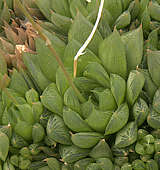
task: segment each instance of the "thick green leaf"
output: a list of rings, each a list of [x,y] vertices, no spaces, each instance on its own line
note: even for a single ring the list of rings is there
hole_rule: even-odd
[[[34,114],[33,114],[31,106],[28,104],[24,104],[22,105],[17,105],[17,107],[19,111],[19,113],[22,119],[20,120],[23,120],[29,123],[30,124],[34,124]]]
[[[42,125],[38,123],[37,123],[33,125],[32,132],[32,138],[34,143],[36,143],[40,142],[44,139],[45,135],[45,131]]]
[[[80,132],[82,133],[78,133],[72,134],[71,139],[74,145],[78,146],[80,148],[90,148],[96,145],[100,140],[101,139],[103,138],[103,135],[99,133],[93,132]]]
[[[48,158],[44,160],[47,162],[47,163],[50,169],[55,170],[61,170],[60,166],[60,162],[55,158]]]
[[[66,109],[68,108],[64,109],[63,114],[63,118],[64,122],[68,127],[69,128],[73,131],[76,132],[89,132],[93,130],[87,125],[87,124],[81,117],[78,113],[75,112],[70,109]]]
[[[32,105],[32,112],[34,116],[34,120],[35,122],[39,122],[40,120],[40,118],[43,112],[44,108],[41,102],[34,102]]]
[[[82,12],[80,13],[84,15],[83,16],[87,17],[88,13],[88,12],[83,3],[82,0],[72,0],[72,2],[70,4],[70,10],[73,18],[75,18],[78,12]]]
[[[107,73],[101,64],[94,62],[90,62],[85,68],[84,73],[83,71],[83,76],[87,77],[88,78],[92,79],[96,81],[102,86],[106,88],[109,88],[110,86],[110,81],[108,73]]]
[[[76,77],[74,80],[74,82],[76,86],[81,92],[85,92],[88,93],[92,90],[98,87],[99,87],[98,81],[97,83],[95,80],[84,77]]]
[[[151,159],[147,161],[146,164],[146,170],[154,170],[152,169],[156,170],[160,170],[159,169],[158,165],[156,161],[152,159]]]
[[[137,126],[135,122],[129,122],[124,128],[119,131],[116,135],[115,145],[120,148],[123,148],[132,144],[137,140]]]
[[[51,14],[51,22],[57,26],[57,29],[58,27],[60,31],[66,34],[67,34],[69,30],[72,23],[72,19],[69,17],[63,16],[57,13],[53,12]]]
[[[136,67],[141,63],[143,52],[143,33],[142,26],[140,26],[140,27],[136,29],[123,34],[121,37],[123,44],[124,42],[125,47],[127,62],[128,74],[131,70],[136,69]]]
[[[98,132],[102,132],[102,133],[104,132],[107,125],[113,113],[112,111],[103,111],[97,110],[93,108],[92,112],[89,115],[85,121],[86,121],[91,128]]]
[[[108,158],[112,160],[113,159],[111,150],[109,146],[105,140],[103,139],[94,147],[93,148],[89,154],[89,156],[95,159],[102,158]]]
[[[19,152],[20,156],[22,156],[26,159],[31,159],[31,155],[30,151],[28,147],[25,147],[21,148]]]
[[[19,72],[21,75],[25,80],[29,88],[30,89],[35,88],[34,82],[32,80],[30,76],[26,70],[21,70],[23,69],[19,70]]]
[[[129,5],[132,0],[121,0],[122,4],[123,10],[126,10],[127,9]]]
[[[128,162],[128,157],[124,156],[125,157],[115,157],[114,162],[115,164],[121,167],[122,166],[126,163]]]
[[[23,121],[19,121],[16,125],[14,129],[15,132],[26,140],[28,141],[32,140],[32,125],[27,122]]]
[[[115,25],[117,29],[121,29],[124,28],[130,24],[131,20],[131,16],[129,11],[125,11],[116,19],[118,20],[116,20],[114,25]]]
[[[125,98],[126,92],[126,83],[124,79],[118,75],[114,74],[112,74],[110,75],[111,91],[112,93],[118,106],[120,106],[123,102]]]
[[[144,89],[147,93],[151,100],[152,100],[157,89],[157,86],[156,86],[151,78],[151,77],[148,70],[146,69],[139,69],[139,70],[143,75],[145,79],[144,88]]]
[[[156,92],[153,99],[153,105],[152,105],[154,110],[159,113],[160,113],[160,87]]]
[[[64,73],[60,67],[57,69],[56,76],[56,84],[57,88],[62,96],[63,96],[66,91],[69,87],[69,83],[64,74]],[[70,68],[66,68],[67,72],[71,75],[69,76],[72,77],[72,72]]]
[[[113,170],[113,165],[112,161],[108,158],[98,158],[96,161],[96,163],[102,168],[100,169],[109,170]]]
[[[149,2],[149,0],[141,0],[140,3],[140,8],[139,15],[141,16],[144,11],[145,11],[148,6]]]
[[[142,143],[137,142],[135,146],[135,150],[137,154],[138,153],[140,155],[145,155],[146,154],[145,151],[146,147],[145,149],[145,145],[141,144]]]
[[[160,51],[153,51],[149,50],[148,49],[147,58],[148,69],[152,79],[156,86],[159,87],[160,85],[160,78],[159,74],[160,68]]]
[[[38,64],[37,60],[36,55],[34,55],[30,53],[24,53],[22,57],[23,59],[23,61],[28,70],[35,82],[38,87],[42,90],[44,90],[50,83],[50,82],[45,76],[42,72],[39,65]]]
[[[4,24],[3,23],[3,21],[9,22],[11,17],[11,15],[7,4],[6,1],[4,1],[3,8],[0,15],[0,25]]]
[[[9,140],[7,135],[2,132],[0,132],[0,159],[3,161],[5,161],[7,157],[9,149]]]
[[[110,89],[107,89],[98,91],[98,88],[96,91],[95,89],[91,91],[94,92],[97,97],[97,98],[99,102],[99,109],[102,111],[106,111],[110,110],[111,111],[115,110],[117,106],[116,103],[115,99],[114,98]]]
[[[160,21],[160,14],[159,16],[160,10],[160,5],[155,1],[156,2],[152,1],[149,3],[149,10],[151,18],[157,21]]]
[[[7,73],[7,64],[3,56],[3,54],[2,56],[0,52],[0,73],[3,74]]]
[[[149,125],[151,127],[155,129],[159,129],[160,127],[160,114],[158,113],[153,109],[151,109],[149,114],[147,118],[147,122]]]
[[[62,170],[73,170],[74,169],[73,164],[63,164],[62,166]]]
[[[45,17],[49,20],[50,20],[51,15],[50,11],[51,5],[51,1],[47,1],[47,2],[41,0],[37,0],[35,1],[34,1],[37,6]]]
[[[15,170],[15,167],[11,164],[9,160],[8,160],[4,162],[3,166],[3,170]]]
[[[30,160],[25,158],[21,156],[19,156],[19,168],[22,169],[28,169],[31,163],[31,161]]]
[[[101,18],[102,17],[99,24],[98,28],[103,37],[103,38],[109,35],[111,33],[111,29],[113,25],[114,21],[112,16],[108,10],[104,8],[103,9],[102,14]],[[88,20],[94,24],[95,24],[97,18],[98,12],[97,0],[92,0],[91,3],[88,3],[87,7],[89,11],[89,9],[92,5],[93,9],[90,12],[88,16],[87,17]],[[94,9],[97,8],[97,10]],[[107,34],[108,32],[109,34]]]
[[[121,170],[132,170],[132,165],[128,163],[125,163],[121,168]]]
[[[9,86],[9,88],[14,90],[18,93],[19,93],[24,96],[27,90],[28,92],[29,88],[25,80],[19,72],[15,69],[13,69],[13,74],[12,72],[11,80]]]
[[[4,133],[8,136],[9,140],[12,136],[12,127],[9,123],[8,125],[2,126],[0,126],[0,132]]]
[[[70,10],[68,1],[64,0],[58,0],[60,1],[54,0],[51,1],[51,6],[50,7],[57,13],[61,14],[61,15],[70,17]]]
[[[126,104],[121,104],[118,108],[113,114],[107,125],[105,132],[105,135],[113,134],[113,133],[117,132],[123,127],[124,127],[128,120],[129,116],[129,109],[127,104],[125,103]]]
[[[149,111],[148,105],[147,104],[143,99],[139,98],[135,103],[133,107],[133,115],[136,122],[137,120],[137,125],[139,126],[143,124],[143,123],[147,118]]]
[[[13,147],[17,148],[21,148],[29,145],[28,144],[24,139],[25,138],[23,138],[19,135],[15,133],[14,132],[11,139],[11,143]]]
[[[0,124],[2,124],[2,118],[4,110],[4,107],[2,101],[0,101]]]
[[[148,8],[146,8],[142,14],[141,18],[142,26],[144,34],[148,34],[148,33],[150,29],[150,24],[151,20]],[[143,0],[145,1],[147,0]]]
[[[53,83],[49,85],[43,92],[41,97],[41,101],[44,106],[51,111],[60,115],[61,116],[62,116],[63,108],[63,102],[61,97],[59,93],[55,83]]]
[[[18,164],[19,160],[18,155],[12,155],[10,158],[10,163],[15,166],[18,167]]]
[[[88,101],[87,101],[81,105],[82,115],[82,116],[85,120],[92,112],[95,106],[94,105],[91,99],[91,97],[89,97]]]
[[[13,122],[16,123],[18,122],[12,120],[12,118],[11,113],[12,115],[11,109],[7,109],[7,107],[6,107],[3,112],[2,116],[1,120],[2,118],[1,122],[2,120],[2,125],[8,125],[9,123],[13,125]]]
[[[121,170],[121,169],[118,165],[114,165],[114,170]]]
[[[38,155],[41,151],[39,147],[40,147],[40,144],[30,144],[28,148],[29,148],[31,154],[34,155]]]
[[[98,0],[99,1],[95,0],[93,0],[88,3],[87,4],[86,10],[87,9],[89,13],[93,12],[96,8],[97,11],[100,4],[100,1]]]
[[[59,151],[60,155],[64,162],[68,163],[72,163],[82,159],[83,158],[87,157],[89,153],[90,149],[83,149],[78,147],[74,145],[68,146],[64,145],[60,145],[59,147]]]
[[[158,34],[158,30],[160,29],[156,29],[151,32],[150,33],[148,37],[148,49],[155,50],[159,49],[158,48],[158,40],[159,42]]]
[[[25,94],[25,98],[26,98],[28,105],[29,103],[32,107],[32,105],[34,102],[38,102],[39,100],[39,95],[36,90],[32,88],[33,89],[28,90]]]
[[[131,15],[131,19],[134,20],[138,17],[140,10],[140,1],[139,0],[136,0],[132,1],[129,5],[128,10],[129,10]],[[136,28],[136,27],[135,26],[135,28]]]
[[[144,85],[145,79],[142,73],[136,70],[134,70],[130,72],[127,82],[127,100],[130,105],[133,105],[136,100],[138,97]]]
[[[115,157],[124,157],[128,155],[129,153],[129,149],[127,148],[118,148],[117,146],[113,145],[112,148],[112,152]]]
[[[104,4],[104,8],[106,8],[111,14],[114,19],[115,21],[116,19],[122,12],[122,4],[120,0],[106,0]]]
[[[99,56],[101,59],[104,66],[108,73],[114,73],[119,75],[123,77],[124,78],[126,78],[127,74],[127,63],[125,51],[125,47],[117,30],[115,29],[114,28],[114,32],[104,40],[101,43],[99,47]]]
[[[102,169],[101,166],[97,163],[90,163],[86,168],[86,170],[101,170]]]
[[[86,170],[86,166],[87,167],[89,163],[93,163],[94,161],[94,159],[92,158],[85,158],[83,159],[82,159],[78,161],[74,164],[74,170]]]
[[[71,143],[71,141],[69,131],[65,124],[64,123],[63,119],[60,117],[56,115],[54,116],[50,116],[49,121],[48,119],[47,127],[46,132],[47,130],[47,135],[52,139],[57,142],[65,145],[70,145]]]
[[[70,88],[67,89],[64,95],[64,104],[71,109],[76,112],[80,114],[81,113],[81,109],[79,100],[77,96],[73,90],[71,86]]]
[[[6,91],[2,91],[1,95],[2,97],[3,106],[5,107],[9,107],[11,104],[16,102],[20,104],[21,104],[23,103],[19,103],[18,100],[18,99],[21,95],[20,94],[15,92],[13,89],[7,88],[6,87],[7,92],[6,94]],[[14,98],[9,97],[11,96]]]
[[[56,71],[59,65],[58,64],[55,57],[49,49],[46,44],[42,39],[38,38],[37,40],[36,38],[36,47],[37,55],[35,56],[37,60],[37,63],[39,63],[40,68],[48,80],[55,82],[56,78]],[[46,31],[44,32],[48,38],[49,38],[51,42],[54,47],[56,53],[62,60],[64,56],[64,51],[66,46],[64,42],[57,37],[57,36]]]
[[[82,44],[84,43],[90,34],[93,28],[93,24],[91,23],[79,12],[75,18],[75,19],[69,31],[68,36],[69,41],[72,41],[70,40],[74,39],[81,43]],[[100,34],[98,30],[95,33],[95,34],[91,42],[89,43],[88,48],[97,55],[98,54],[98,50],[99,44],[102,40],[102,36]]]
[[[134,160],[132,163],[132,167],[136,170],[140,169],[141,170],[146,170],[146,168],[145,164],[142,160],[138,159]]]
[[[8,108],[6,107],[3,113],[2,122],[3,125],[6,125],[11,124],[12,127],[16,127],[15,126],[19,120],[23,120],[23,118],[19,110],[13,105],[12,106]],[[28,116],[28,114],[26,119],[28,119],[29,116],[29,120],[30,119],[30,115]],[[32,118],[31,119],[32,121]]]

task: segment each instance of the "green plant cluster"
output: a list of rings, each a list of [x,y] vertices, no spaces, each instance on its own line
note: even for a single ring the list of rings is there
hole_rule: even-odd
[[[37,10],[43,14],[43,20],[36,21],[40,24],[42,32],[48,37],[58,55],[62,61],[74,84],[84,98],[84,102],[80,101],[75,90],[70,85],[64,73],[56,61],[52,53],[48,48],[47,43],[39,37],[35,39],[36,50],[36,54],[23,52],[22,59],[26,69],[15,69],[9,70],[3,55],[0,55],[0,170],[26,170],[119,170],[156,170],[160,169],[160,55],[160,0],[105,0],[102,16],[97,30],[92,40],[82,56],[78,58],[77,75],[75,79],[73,76],[73,65],[74,57],[91,32],[97,16],[100,1],[92,0],[90,3],[85,0],[52,0],[48,1],[40,0],[33,1],[29,0],[27,4],[30,11]],[[0,16],[2,16],[5,7],[11,1],[7,1],[0,2]],[[23,13],[13,4],[13,10],[22,17]]]

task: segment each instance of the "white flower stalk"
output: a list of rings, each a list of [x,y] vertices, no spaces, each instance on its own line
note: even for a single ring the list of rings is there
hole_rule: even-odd
[[[84,51],[92,39],[97,29],[99,22],[101,18],[103,8],[104,2],[104,0],[101,0],[101,2],[99,8],[98,15],[94,26],[91,33],[83,45],[79,50],[74,58],[74,77],[76,77],[77,69],[77,63],[79,56],[83,55],[85,53]]]

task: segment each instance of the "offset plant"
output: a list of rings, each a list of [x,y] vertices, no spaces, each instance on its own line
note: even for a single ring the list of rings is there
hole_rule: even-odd
[[[26,4],[22,1],[28,8],[29,13],[35,16],[41,12],[41,16],[35,23],[32,18],[21,4],[12,7],[16,13],[21,19],[25,18],[23,12],[28,19],[32,23],[33,31],[33,42],[34,46],[26,46],[30,51],[25,52],[22,48],[20,64],[26,67],[7,67],[5,50],[6,44],[13,49],[18,45],[26,45],[25,40],[18,44],[17,41],[11,41],[8,35],[13,35],[13,31],[19,37],[20,33],[15,31],[14,27],[19,29],[21,26],[13,21],[1,28],[6,32],[1,39],[3,47],[0,54],[0,137],[0,167],[14,169],[26,169],[33,170],[52,169],[83,170],[104,169],[115,170],[120,169],[125,170],[147,170],[151,169],[155,170],[159,169],[160,149],[159,145],[160,141],[160,114],[159,65],[160,48],[159,29],[159,19],[160,1],[132,0],[104,0],[104,5],[101,19],[95,33],[87,47],[84,54],[79,59],[77,63],[77,74],[74,78],[74,69],[73,65],[75,56],[90,34],[94,26],[97,17],[100,1],[72,0],[58,0],[46,1],[38,0],[34,1],[30,0]],[[61,60],[63,69],[59,66],[57,61],[54,57],[53,53],[57,55]],[[71,84],[72,81],[79,92],[78,96]],[[67,75],[72,79],[68,82],[65,71],[67,71]],[[31,13],[31,11],[37,11],[38,13]],[[24,40],[22,35],[20,40]],[[16,0],[13,2],[20,2]]]

